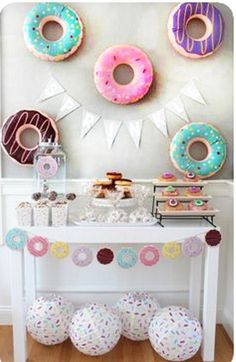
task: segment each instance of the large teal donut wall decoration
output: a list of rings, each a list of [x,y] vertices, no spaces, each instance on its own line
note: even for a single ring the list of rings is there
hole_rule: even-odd
[[[83,25],[77,13],[71,8],[63,4],[50,2],[51,3],[39,3],[30,10],[27,14],[24,23],[24,36],[25,42],[29,50],[36,56],[44,60],[55,61],[61,61],[73,54],[80,45],[83,37]],[[47,23],[53,21],[61,25],[63,32],[62,37],[55,41],[51,41],[45,38],[43,34],[43,28]]]
[[[201,178],[207,178],[213,175],[219,171],[223,165],[226,159],[227,149],[225,140],[219,131],[213,126],[207,123],[200,122],[198,123],[191,123],[183,127],[176,133],[171,142],[170,149],[170,156],[174,165],[180,172],[191,171],[195,172]],[[205,145],[207,149],[207,156],[202,160],[196,160],[192,158],[189,152],[190,147],[197,142],[199,142]]]

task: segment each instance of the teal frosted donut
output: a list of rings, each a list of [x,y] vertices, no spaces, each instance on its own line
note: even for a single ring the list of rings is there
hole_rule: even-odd
[[[27,13],[24,23],[24,36],[25,42],[29,50],[36,56],[44,60],[57,61],[63,60],[73,54],[77,49],[81,43],[83,36],[83,25],[77,13],[71,8],[60,3],[39,3]],[[43,28],[45,24],[52,21],[59,23],[63,30],[62,37],[56,41],[51,41],[45,38],[43,34]]]
[[[175,167],[181,172],[192,171],[199,175],[199,177],[204,178],[210,177],[219,171],[225,162],[227,150],[226,149],[226,142],[218,130],[212,125],[205,123],[191,123],[180,129],[173,138],[170,147],[170,157]],[[196,142],[200,142],[206,146],[207,150],[207,155],[205,159],[199,161],[192,158],[189,152],[190,147]]]
[[[133,267],[137,262],[137,254],[133,248],[129,247],[125,248],[126,247],[119,249],[117,255],[117,261],[120,267],[127,269]]]
[[[5,237],[5,241],[7,246],[11,249],[23,249],[28,239],[28,236],[26,232],[25,231],[18,228],[13,228],[8,231]]]

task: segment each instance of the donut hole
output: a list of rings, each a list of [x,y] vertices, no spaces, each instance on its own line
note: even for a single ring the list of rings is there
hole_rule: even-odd
[[[81,252],[78,257],[80,261],[85,261],[87,257],[86,253],[82,252]]]
[[[151,261],[154,257],[154,256],[153,252],[149,251],[148,251],[145,256],[145,258],[147,261]]]
[[[50,169],[50,165],[51,164],[47,163],[45,165],[44,163],[44,167],[43,165],[44,170],[48,171]]]
[[[133,69],[130,65],[126,64],[120,64],[114,69],[113,76],[115,80],[118,84],[125,85],[131,83],[134,77],[134,73]]]
[[[192,19],[191,17],[187,24],[186,28],[188,36],[196,40],[205,38],[205,36],[207,32],[207,26],[206,22],[202,19],[197,17],[193,17]]]
[[[40,251],[44,248],[43,247],[42,243],[38,242],[36,242],[34,246],[34,247],[36,251]]]
[[[57,21],[56,20],[52,20],[45,23],[42,28],[42,34],[45,39],[49,41],[58,41],[63,35],[63,28],[61,24]]]
[[[188,150],[189,154],[191,158],[197,161],[201,161],[207,158],[208,154],[208,150],[207,146],[204,142],[198,141],[196,141],[191,144]]]
[[[38,132],[35,128],[31,127],[28,127],[20,132],[19,139],[19,141],[22,147],[29,150],[37,148],[37,147],[40,142],[40,136]]]

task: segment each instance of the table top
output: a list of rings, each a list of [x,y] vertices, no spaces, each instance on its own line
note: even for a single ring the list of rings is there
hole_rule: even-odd
[[[121,226],[117,225],[111,226],[107,226],[100,224],[89,226],[80,226],[70,225],[63,227],[54,227],[50,226],[46,227],[23,227],[30,235],[39,235],[48,238],[51,243],[57,240],[64,241],[71,243],[99,244],[110,243],[108,244],[115,243],[133,244],[142,243],[163,243],[169,241],[175,241],[196,235],[204,234],[214,227],[211,226],[204,221],[194,221],[190,220],[187,222],[182,220],[174,221],[170,221],[166,220],[164,228],[157,224],[153,226],[131,226],[133,225]]]

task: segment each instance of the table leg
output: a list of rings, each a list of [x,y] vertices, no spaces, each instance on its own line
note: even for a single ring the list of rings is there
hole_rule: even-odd
[[[11,283],[11,299],[12,309],[13,331],[13,338],[14,358],[14,362],[25,362],[27,358],[27,343],[25,323],[25,316],[24,293],[24,263],[23,250],[16,251],[11,251],[11,268],[12,272]]]
[[[205,266],[204,287],[203,310],[203,333],[202,354],[202,358],[204,362],[214,361],[215,345],[216,318],[217,302],[217,294],[218,276],[219,254],[219,245],[214,247],[206,246],[205,259]]]
[[[27,307],[32,304],[35,300],[36,296],[36,284],[35,263],[35,257],[30,254],[26,248],[25,247],[24,254],[24,265],[25,295],[25,301],[26,307]]]
[[[189,303],[189,308],[196,318],[200,319],[200,311],[201,295],[202,275],[202,254],[201,254],[197,257],[195,257],[191,258],[190,265],[190,272]]]

